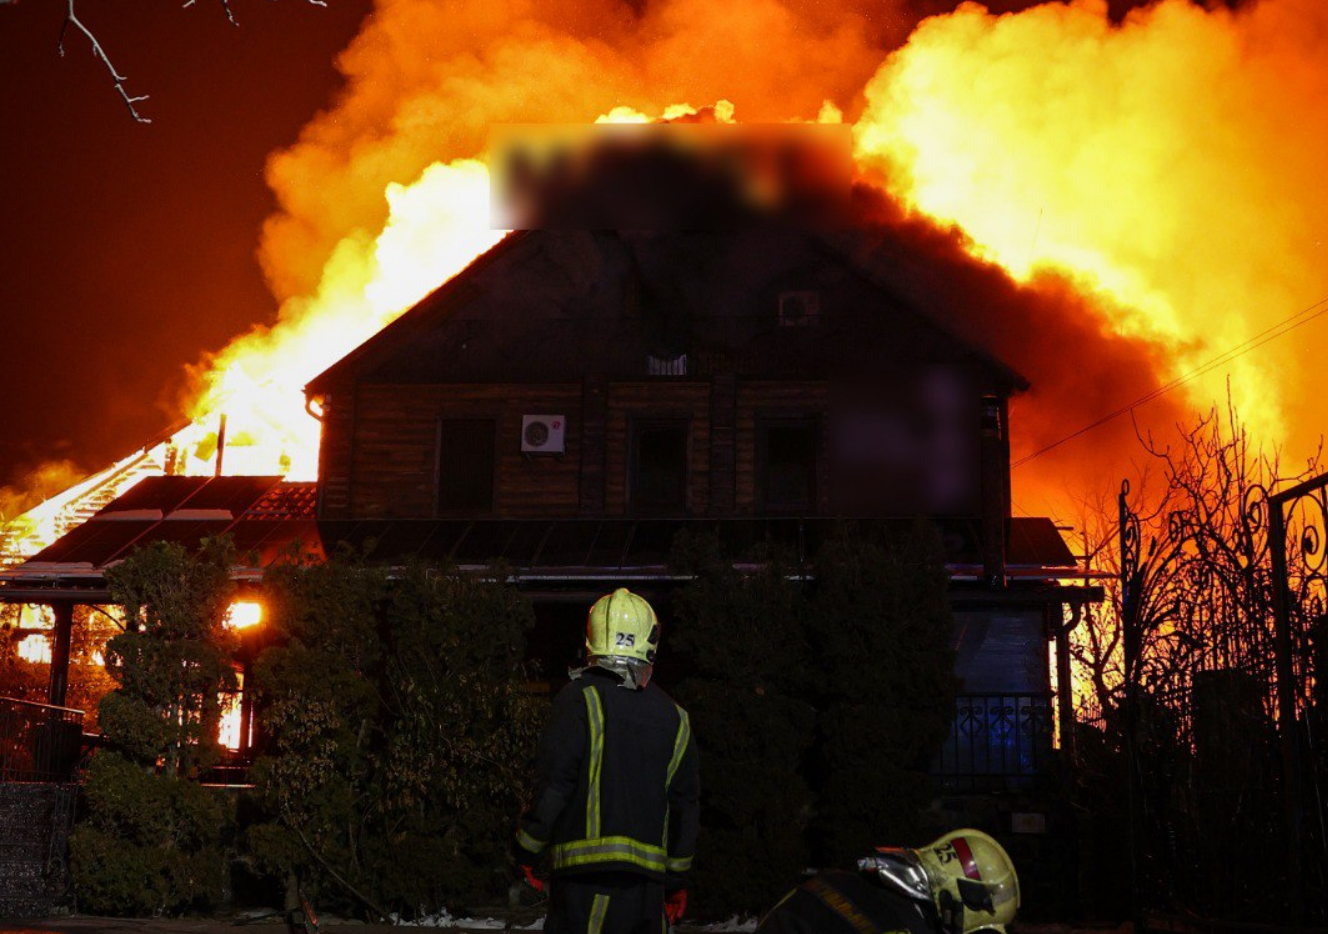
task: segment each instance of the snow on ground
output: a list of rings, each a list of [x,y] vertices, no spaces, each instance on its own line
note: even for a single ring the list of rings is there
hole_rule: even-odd
[[[435,915],[428,916],[412,921],[403,921],[393,918],[400,926],[449,929],[469,931],[538,931],[543,929],[545,919],[539,918],[527,925],[511,924],[502,919],[488,918],[456,917],[445,911]],[[687,929],[710,934],[747,934],[754,931],[757,925],[757,919],[734,916],[726,921]]]
[[[539,918],[528,925],[514,924],[502,919],[486,918],[456,917],[447,912],[443,912],[412,921],[393,920],[401,926],[455,929],[474,931],[496,930],[503,931],[535,931],[542,930],[544,926],[544,918]]]
[[[718,934],[730,932],[751,932],[755,930],[758,922],[753,918],[741,918],[735,915],[726,921],[718,923],[698,926],[696,930],[704,932],[714,932]]]

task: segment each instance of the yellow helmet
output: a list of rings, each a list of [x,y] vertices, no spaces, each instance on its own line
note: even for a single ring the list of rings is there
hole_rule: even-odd
[[[965,934],[981,930],[993,930],[1004,934],[1006,925],[1013,921],[1020,903],[1019,885],[1015,867],[1003,847],[989,835],[975,829],[960,829],[947,834],[917,851],[917,857],[926,875],[935,901],[942,915],[962,910],[962,923],[955,926]]]
[[[987,834],[970,828],[950,832],[923,848],[880,847],[872,856],[859,861],[859,869],[877,876],[883,885],[913,901],[934,906],[945,934],[972,934],[979,931],[993,931],[1005,934],[1007,924],[1013,921],[1020,903],[1018,880],[1014,867],[1005,850]]]
[[[660,635],[660,628],[655,612],[646,600],[624,588],[620,588],[593,603],[588,616],[586,639],[586,651],[591,662],[621,673],[624,668],[632,673],[630,680],[643,687],[648,681],[655,661]]]

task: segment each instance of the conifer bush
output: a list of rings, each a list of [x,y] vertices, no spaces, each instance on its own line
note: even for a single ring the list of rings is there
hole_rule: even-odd
[[[805,639],[805,599],[777,555],[757,573],[740,574],[714,538],[680,536],[671,559],[675,569],[695,578],[675,596],[667,650],[682,655],[691,676],[676,687],[677,698],[689,711],[700,758],[702,786],[702,831],[698,844],[694,898],[697,913],[714,918],[762,912],[783,895],[807,864],[806,825],[813,797],[803,768],[814,737],[815,713],[806,696],[808,649]]]
[[[887,527],[870,534],[845,535],[825,544],[816,558],[816,581],[808,614],[810,639],[816,650],[818,677],[815,685],[820,713],[816,761],[818,804],[813,829],[814,855],[821,866],[850,866],[872,846],[914,841],[923,830],[918,819],[930,796],[929,766],[942,745],[954,712],[955,677],[952,616],[947,592],[948,580],[939,534],[931,523],[919,520],[904,527]]]
[[[716,538],[680,535],[670,561],[675,571],[693,577],[674,597],[670,650],[681,651],[691,676],[677,687],[678,698],[690,711],[701,757],[703,814],[695,881],[697,911],[711,918],[762,912],[799,881],[806,867],[849,867],[875,844],[915,842],[930,793],[928,766],[944,740],[954,710],[954,649],[947,574],[938,535],[929,522],[840,532],[815,555],[813,583],[801,583],[779,555],[724,555]],[[746,571],[733,566],[739,556]]]
[[[226,540],[206,540],[196,554],[172,543],[156,543],[141,549],[106,573],[112,600],[124,606],[128,629],[107,642],[106,669],[117,687],[100,701],[99,720],[106,747],[96,754],[86,776],[81,821],[70,841],[71,869],[81,908],[111,914],[159,914],[214,907],[226,896],[228,882],[225,843],[231,824],[228,804],[219,793],[191,781],[216,760],[222,693],[235,689],[232,638],[223,625],[232,590],[229,574],[234,551]]]
[[[345,554],[324,564],[286,565],[269,574],[268,590],[281,643],[263,653],[256,671],[266,752],[253,770],[264,819],[248,829],[247,844],[261,868],[297,882],[325,903],[362,914],[395,913],[405,916],[499,904],[510,880],[506,857],[509,839],[525,795],[542,706],[525,693],[524,644],[534,617],[528,601],[498,575],[481,579],[417,566],[395,579]]]

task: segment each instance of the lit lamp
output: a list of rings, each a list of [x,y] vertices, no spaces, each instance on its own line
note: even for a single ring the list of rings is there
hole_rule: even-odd
[[[219,740],[224,747],[237,751],[247,750],[251,740],[253,705],[247,686],[250,674],[252,649],[247,644],[242,647],[241,669],[238,675],[239,691],[227,700],[219,728]],[[225,626],[243,636],[258,627],[263,618],[263,605],[255,601],[235,601],[229,606],[224,621]]]
[[[258,625],[263,619],[263,608],[260,603],[252,601],[236,601],[230,605],[225,618],[225,624],[228,628],[238,631],[242,631]]]

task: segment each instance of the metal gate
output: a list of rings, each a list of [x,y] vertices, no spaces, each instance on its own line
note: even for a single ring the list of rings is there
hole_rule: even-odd
[[[1127,772],[1128,828],[1131,892],[1137,922],[1154,912],[1290,926],[1323,923],[1328,916],[1322,779],[1327,774],[1322,730],[1328,726],[1328,694],[1321,682],[1328,639],[1324,604],[1328,519],[1328,473],[1272,494],[1255,484],[1243,492],[1241,518],[1227,540],[1216,540],[1190,516],[1171,516],[1156,537],[1145,542],[1125,483],[1119,496],[1121,557],[1120,575],[1124,688],[1122,744]],[[1165,603],[1180,590],[1167,591],[1167,579],[1195,574],[1193,592],[1212,591],[1212,605],[1188,608]],[[1157,634],[1163,627],[1191,627],[1169,643],[1179,658],[1171,666],[1156,665]],[[1225,548],[1225,579],[1205,580],[1204,562],[1213,548]]]

